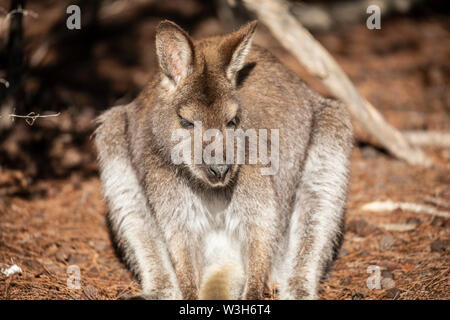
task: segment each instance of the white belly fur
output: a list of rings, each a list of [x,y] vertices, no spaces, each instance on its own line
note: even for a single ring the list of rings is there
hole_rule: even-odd
[[[217,200],[207,200],[195,198],[192,208],[196,211],[194,221],[191,221],[192,227],[197,229],[199,225],[203,226],[203,246],[202,250],[203,256],[201,287],[211,279],[219,274],[226,275],[221,279],[226,279],[229,294],[231,299],[239,299],[245,283],[245,274],[241,250],[241,244],[238,238],[238,234],[237,229],[240,223],[236,217],[231,214],[232,210],[225,201]],[[200,298],[202,298],[202,292],[200,292]]]

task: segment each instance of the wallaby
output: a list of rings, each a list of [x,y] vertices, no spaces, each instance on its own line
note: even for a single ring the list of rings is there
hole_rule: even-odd
[[[174,22],[162,21],[156,30],[156,48],[159,70],[137,98],[128,105],[113,107],[100,116],[95,141],[98,152],[103,191],[109,207],[107,218],[116,242],[130,268],[140,280],[142,291],[139,297],[146,299],[262,299],[269,280],[278,285],[280,299],[317,299],[320,282],[333,258],[342,233],[349,171],[349,158],[352,142],[351,124],[345,108],[340,103],[322,97],[308,88],[298,76],[286,68],[268,51],[251,43],[257,23],[253,22],[228,35],[194,40]],[[213,128],[216,136],[230,142],[230,132],[242,130],[245,142],[259,141],[258,152],[267,150],[269,161],[237,162],[235,156],[230,163],[217,160],[211,163],[175,163],[173,154],[180,141],[174,138],[174,132],[187,132],[184,142],[189,147],[199,142],[190,140],[197,130],[201,134]],[[245,146],[245,157],[256,151],[254,147]],[[207,141],[200,141],[200,147],[206,149]],[[219,154],[220,146],[211,155]]]

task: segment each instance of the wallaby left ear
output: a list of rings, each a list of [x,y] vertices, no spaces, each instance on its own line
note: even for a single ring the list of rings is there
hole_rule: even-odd
[[[156,51],[161,71],[168,78],[176,85],[183,79],[187,77],[194,70],[194,58],[195,58],[193,42],[187,33],[183,29],[173,22],[165,20],[158,25],[156,32]]]
[[[234,83],[237,73],[241,70],[244,65],[247,56],[250,50],[253,37],[255,33],[258,22],[256,20],[249,23],[245,26],[235,32],[234,32],[225,38],[224,39],[221,44],[221,50],[225,57],[225,69],[227,78]]]

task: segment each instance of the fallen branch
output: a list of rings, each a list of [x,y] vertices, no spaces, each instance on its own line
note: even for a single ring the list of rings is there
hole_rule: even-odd
[[[450,218],[450,212],[438,210],[431,206],[414,203],[406,202],[381,201],[380,201],[371,202],[366,204],[361,207],[362,210],[367,211],[377,212],[386,211],[394,211],[398,209],[404,211],[408,211],[418,213],[425,214],[447,218]]]
[[[450,203],[439,198],[431,197],[426,197],[425,200],[426,203],[429,203],[441,208],[450,209]]]
[[[242,0],[247,9],[256,14],[257,18],[267,26],[276,39],[302,63],[311,74],[318,76],[327,88],[339,99],[346,104],[351,113],[363,126],[372,135],[393,155],[411,164],[428,166],[432,164],[431,159],[419,148],[410,144],[403,134],[386,122],[382,115],[364,98],[358,92],[353,84],[334,59],[326,50],[300,23],[290,12],[289,3],[284,0]]]
[[[400,232],[404,232],[414,230],[417,226],[417,224],[413,223],[389,223],[387,224],[379,224],[378,226],[382,228],[387,231]]]
[[[403,131],[403,134],[408,141],[412,144],[418,146],[425,146],[444,147],[442,148],[450,147],[450,132],[428,131],[413,130],[409,131]]]

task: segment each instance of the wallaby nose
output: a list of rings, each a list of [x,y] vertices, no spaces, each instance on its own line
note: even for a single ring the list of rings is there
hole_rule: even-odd
[[[226,175],[230,168],[230,166],[228,165],[210,165],[208,169],[209,172],[214,176],[219,179],[223,179]]]

